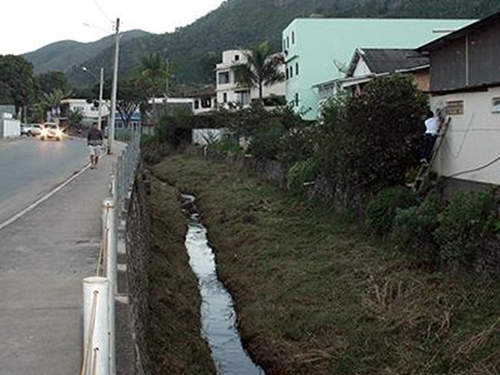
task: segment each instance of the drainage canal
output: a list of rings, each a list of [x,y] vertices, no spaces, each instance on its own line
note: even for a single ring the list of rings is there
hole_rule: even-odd
[[[194,197],[187,195],[182,195],[183,207],[191,214],[185,242],[189,257],[191,266],[197,278],[202,300],[201,310],[202,336],[208,343],[219,375],[265,375],[264,371],[258,366],[254,364],[243,347],[236,325],[236,316],[231,295],[217,277],[214,254],[207,241],[206,229],[200,222],[194,206]]]

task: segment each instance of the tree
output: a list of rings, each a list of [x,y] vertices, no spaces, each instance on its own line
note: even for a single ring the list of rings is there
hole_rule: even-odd
[[[248,51],[244,52],[247,62],[234,66],[235,77],[239,85],[251,88],[258,88],[259,96],[259,100],[262,104],[263,98],[263,87],[285,80],[285,75],[279,68],[285,63],[282,54],[271,54],[271,50],[267,41],[265,41],[251,47]]]
[[[43,73],[38,76],[38,80],[40,89],[43,93],[51,93],[58,89],[64,91],[70,91],[70,85],[66,76],[63,72],[53,71],[48,71],[50,72]]]
[[[138,71],[138,78],[141,82],[142,86],[147,88],[147,93],[149,97],[154,97],[168,94],[166,86],[170,75],[167,62],[163,60],[159,53],[152,53],[140,56],[141,65]]]
[[[62,100],[67,97],[71,96],[71,91],[66,92],[60,89],[56,89],[50,93],[43,93],[41,102],[41,106],[45,112],[49,112],[47,120],[50,120],[52,116],[56,116],[60,114],[60,105]]]
[[[20,56],[10,55],[0,55],[0,98],[5,102],[14,104],[17,112],[34,100],[36,91],[36,82],[33,73],[33,65]]]

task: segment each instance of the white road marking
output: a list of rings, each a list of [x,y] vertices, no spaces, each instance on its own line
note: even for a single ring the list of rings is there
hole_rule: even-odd
[[[89,164],[77,173],[73,175],[54,189],[18,213],[13,216],[9,219],[0,224],[0,230],[1,230],[14,222],[26,214],[51,197],[70,183],[78,177],[91,166]]]

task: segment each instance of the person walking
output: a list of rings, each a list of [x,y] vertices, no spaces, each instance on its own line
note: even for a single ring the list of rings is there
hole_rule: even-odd
[[[103,137],[102,133],[97,124],[93,124],[92,128],[89,132],[87,136],[87,144],[89,149],[90,159],[90,169],[96,169],[101,152],[103,143]]]

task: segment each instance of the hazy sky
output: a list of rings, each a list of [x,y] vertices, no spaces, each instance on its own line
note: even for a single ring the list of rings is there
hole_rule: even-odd
[[[54,42],[68,39],[84,42],[95,41],[114,32],[114,21],[120,17],[120,31],[139,29],[157,34],[174,31],[176,27],[186,26],[218,7],[225,0],[79,0],[8,0],[2,7],[2,16],[0,22],[0,54],[20,54],[32,51]]]

